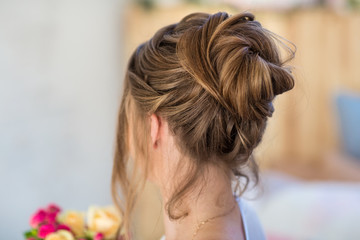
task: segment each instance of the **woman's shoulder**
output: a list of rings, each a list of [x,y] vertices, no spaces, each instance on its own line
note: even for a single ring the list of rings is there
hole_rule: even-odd
[[[240,210],[243,222],[244,231],[245,231],[246,240],[266,240],[265,235],[260,221],[255,211],[247,201],[241,198],[237,197],[236,199],[239,205]]]
[[[241,198],[237,197],[236,198],[237,202],[238,202],[243,222],[243,226],[245,233],[246,240],[264,240],[266,239],[262,226],[258,217],[255,211],[251,206],[250,204],[246,202],[247,201]],[[166,240],[164,235],[160,240]]]

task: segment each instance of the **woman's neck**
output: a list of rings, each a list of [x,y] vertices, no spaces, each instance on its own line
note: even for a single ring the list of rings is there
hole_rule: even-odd
[[[193,239],[194,232],[197,232],[194,239],[210,239],[209,236],[213,239],[243,239],[238,237],[234,238],[234,236],[243,236],[243,232],[240,211],[232,191],[231,180],[220,171],[219,168],[214,167],[210,167],[204,179],[207,179],[204,185],[202,185],[201,192],[199,193],[195,191],[193,193],[181,200],[182,206],[184,206],[183,210],[189,214],[185,217],[178,220],[171,220],[165,210],[164,213],[164,221],[166,240]],[[165,189],[161,189],[164,203],[163,209],[165,209],[165,204],[167,203],[169,194]],[[233,236],[230,238],[224,238],[225,235]],[[203,221],[207,221],[203,224],[199,224]],[[217,234],[220,238],[216,238]]]

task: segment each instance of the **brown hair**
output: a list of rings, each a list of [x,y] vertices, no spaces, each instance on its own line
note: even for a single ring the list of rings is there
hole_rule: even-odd
[[[252,151],[260,142],[268,119],[273,112],[272,102],[275,96],[294,88],[294,79],[290,68],[284,64],[294,57],[295,51],[282,42],[279,36],[263,28],[251,13],[243,13],[231,16],[224,12],[214,14],[194,13],[186,16],[178,23],[159,29],[150,40],[140,45],[133,53],[128,64],[118,122],[117,140],[112,179],[112,191],[115,203],[121,208],[124,218],[124,229],[128,232],[130,215],[134,205],[137,192],[144,181],[136,166],[138,156],[132,156],[135,161],[129,161],[128,131],[130,112],[130,102],[133,104],[131,111],[134,132],[137,152],[147,162],[147,144],[149,127],[145,119],[150,114],[155,113],[167,120],[170,131],[175,137],[176,144],[183,156],[189,157],[192,161],[185,177],[177,186],[166,206],[166,210],[171,219],[176,219],[186,216],[186,213],[175,213],[176,208],[180,203],[182,198],[191,191],[193,185],[198,180],[207,164],[215,164],[224,168],[231,172],[233,177],[245,177],[246,183],[241,190],[245,189],[249,180],[248,174],[243,172],[242,168],[250,163],[254,174],[257,180],[257,167],[251,157]],[[287,59],[282,59],[277,42],[288,54]],[[119,195],[119,186],[123,195]]]

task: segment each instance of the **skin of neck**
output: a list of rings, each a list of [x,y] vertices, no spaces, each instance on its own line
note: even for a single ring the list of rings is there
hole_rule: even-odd
[[[210,239],[209,236],[215,239],[221,239],[225,235],[232,235],[241,225],[240,218],[240,213],[231,189],[231,184],[216,168],[212,168],[207,171],[208,177],[204,178],[208,180],[206,183],[198,183],[202,186],[201,191],[195,186],[191,193],[186,196],[181,200],[182,206],[179,210],[188,213],[187,217],[177,220],[171,220],[165,208],[165,204],[168,200],[168,196],[172,193],[167,191],[164,187],[160,187],[163,200],[163,215],[166,239],[168,240],[183,239],[192,239],[195,232],[196,234],[196,239]],[[197,231],[198,226],[203,221],[208,221],[203,225],[201,225],[200,229]],[[218,238],[214,238],[215,235],[221,233]]]
[[[167,122],[162,118],[153,114],[150,116],[151,134],[151,141],[149,144],[149,154],[151,163],[149,180],[154,183],[159,187],[162,196],[163,204],[163,217],[165,229],[166,240],[193,239],[193,235],[201,222],[211,219],[200,227],[194,239],[200,240],[205,239],[209,240],[216,239],[241,240],[243,235],[242,222],[239,207],[234,197],[231,184],[231,179],[220,166],[210,165],[204,166],[203,174],[188,193],[182,198],[180,207],[174,210],[177,212],[187,213],[187,216],[176,220],[171,219],[166,210],[166,204],[173,193],[177,182],[181,182],[186,174],[188,169],[186,165],[191,159],[182,156],[176,146],[174,137],[170,134]],[[182,166],[180,170],[177,163],[180,158]]]

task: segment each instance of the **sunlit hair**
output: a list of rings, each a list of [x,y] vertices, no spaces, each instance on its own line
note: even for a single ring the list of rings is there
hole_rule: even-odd
[[[250,166],[256,182],[258,168],[251,155],[254,149],[260,142],[268,119],[273,112],[272,102],[275,96],[294,88],[294,79],[290,68],[284,65],[294,57],[295,50],[286,45],[282,38],[263,28],[251,13],[243,13],[231,16],[224,12],[214,14],[194,13],[186,16],[178,23],[159,29],[150,40],[140,45],[134,52],[129,61],[124,83],[124,90],[119,114],[117,136],[112,179],[112,192],[114,200],[121,210],[124,218],[123,230],[129,232],[130,218],[138,191],[143,186],[146,171],[139,174],[138,157],[147,164],[147,147],[149,127],[147,117],[153,113],[166,119],[171,133],[175,138],[175,142],[182,155],[192,160],[182,180],[178,182],[175,189],[166,205],[166,211],[172,220],[184,217],[189,213],[176,211],[183,197],[190,192],[192,188],[202,175],[206,165],[213,164],[227,170],[231,178],[236,180],[245,179],[246,185],[238,185],[240,194],[245,190],[249,181],[249,174],[243,171],[244,166]],[[137,156],[130,156],[134,158],[129,162],[128,130],[130,116],[132,125]],[[285,58],[281,58],[279,45],[287,53]]]

